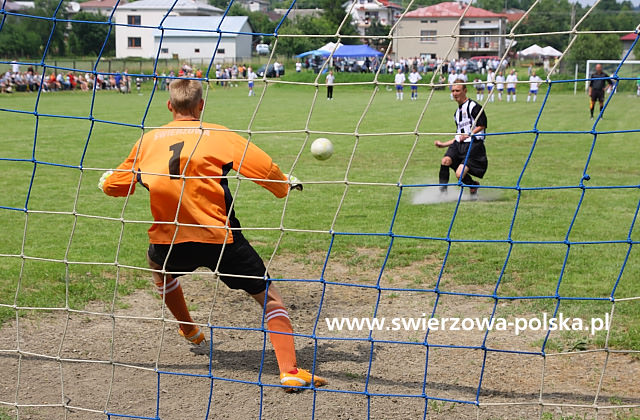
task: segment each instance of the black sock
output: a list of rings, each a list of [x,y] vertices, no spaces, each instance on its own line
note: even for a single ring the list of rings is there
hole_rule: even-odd
[[[439,173],[439,183],[442,184],[448,184],[449,182],[449,172],[450,168],[449,166],[441,165]]]
[[[469,174],[467,172],[462,178],[462,180],[463,184],[468,185],[475,185],[475,183]]]

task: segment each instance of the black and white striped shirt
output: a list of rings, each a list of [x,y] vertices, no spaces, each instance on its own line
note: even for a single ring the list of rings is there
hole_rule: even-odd
[[[481,126],[487,128],[487,118],[484,111],[480,112],[481,106],[476,102],[468,98],[464,103],[460,105],[454,114],[454,119],[457,126],[457,134],[465,134],[469,135],[474,127]],[[474,140],[485,140],[485,129],[483,129],[474,135]],[[460,136],[456,134],[456,141],[460,141]],[[470,142],[472,138],[468,137],[464,142]]]

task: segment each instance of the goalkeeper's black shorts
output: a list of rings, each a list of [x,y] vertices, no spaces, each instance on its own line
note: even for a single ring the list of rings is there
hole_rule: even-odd
[[[234,242],[225,245],[219,268],[220,278],[230,289],[241,289],[252,295],[262,292],[266,289],[267,281],[263,278],[268,276],[264,263],[256,251],[239,232],[234,232]],[[192,272],[201,267],[206,267],[215,272],[223,245],[205,243],[187,242],[172,245],[166,267],[166,272]],[[171,245],[165,244],[150,244],[148,254],[151,260],[159,265],[163,266]],[[184,274],[171,274],[176,278]]]
[[[605,94],[604,89],[596,89],[592,88],[591,93],[591,98],[594,102],[596,101],[603,102],[605,98]]]
[[[452,162],[450,168],[455,171],[459,165],[463,164],[466,158],[467,160],[468,172],[471,175],[480,178],[484,176],[488,167],[488,161],[483,140],[474,140],[467,159],[467,155],[471,142],[466,142],[468,143],[454,141],[454,143],[450,145],[445,154],[447,156],[451,158]]]

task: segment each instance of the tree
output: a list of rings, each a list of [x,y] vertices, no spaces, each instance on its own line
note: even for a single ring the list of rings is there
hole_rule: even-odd
[[[570,58],[573,62],[582,63],[589,59],[598,60],[619,60],[621,57],[622,47],[617,34],[580,34],[574,43],[570,51]]]
[[[102,55],[112,55],[115,50],[115,27],[112,27],[109,33],[109,25],[94,23],[89,23],[73,22],[71,26],[71,32],[69,37],[70,49],[73,54],[80,55],[98,55],[102,49],[106,38],[107,42]],[[97,14],[86,12],[79,12],[72,18],[77,21],[104,22],[108,21],[107,17]]]
[[[19,57],[38,57],[41,53],[41,40],[32,29],[33,19],[15,16],[6,16],[4,23],[0,28],[0,57],[14,58]]]
[[[346,21],[340,31],[340,35],[356,35],[357,31],[351,22],[351,16],[347,14],[346,10],[343,6],[345,0],[321,0],[321,6],[323,10],[322,19],[325,19],[330,29],[328,33],[336,33],[346,16]],[[340,40],[344,44],[355,44],[358,40],[355,38],[344,38]]]
[[[478,7],[495,12],[499,12],[498,13],[502,12],[505,6],[506,2],[505,0],[478,0],[477,7]]]
[[[365,29],[365,35],[370,36],[388,36],[392,26],[381,24],[378,20],[374,20],[370,26]],[[378,50],[387,48],[390,41],[388,38],[370,38],[369,43],[372,47]]]
[[[569,35],[542,34],[551,32],[564,31],[570,30],[571,14],[571,6],[568,0],[541,0],[530,15],[516,28],[516,34],[522,34],[526,33],[530,34],[539,33],[544,35],[528,36],[518,39],[518,44],[524,48],[535,43],[542,46],[549,45],[561,51],[565,49],[569,40]]]
[[[30,15],[49,18],[52,20],[38,19],[34,19],[29,23],[30,28],[40,40],[42,46],[48,46],[47,53],[61,56],[66,54],[66,30],[67,26],[66,22],[53,21],[53,18],[60,19],[67,19],[68,17],[66,0],[35,0],[33,9],[29,10]]]

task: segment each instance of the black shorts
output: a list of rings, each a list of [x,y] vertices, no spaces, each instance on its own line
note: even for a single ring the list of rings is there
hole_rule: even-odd
[[[234,233],[234,242],[225,246],[219,268],[220,278],[230,289],[241,289],[252,295],[262,292],[266,289],[268,280],[263,279],[264,275],[268,277],[264,263],[256,251],[241,234]],[[206,267],[213,271],[216,269],[223,244],[215,244],[192,242],[174,244],[168,259],[166,268],[167,272],[191,272],[200,267]],[[159,265],[163,265],[169,251],[170,245],[164,244],[150,244],[148,254],[151,260]],[[260,278],[250,278],[241,276],[262,277]],[[173,277],[181,276],[177,274]]]
[[[479,178],[483,177],[488,167],[488,163],[484,141],[480,140],[474,140],[467,162],[468,172],[469,174]],[[468,149],[471,142],[463,143],[454,140],[454,143],[450,145],[445,154],[445,156],[450,157],[452,161],[451,168],[455,170],[459,167],[458,166],[464,163],[466,158]]]
[[[604,100],[604,90],[602,89],[592,89],[591,94],[591,98],[594,102],[596,101],[603,102]]]

